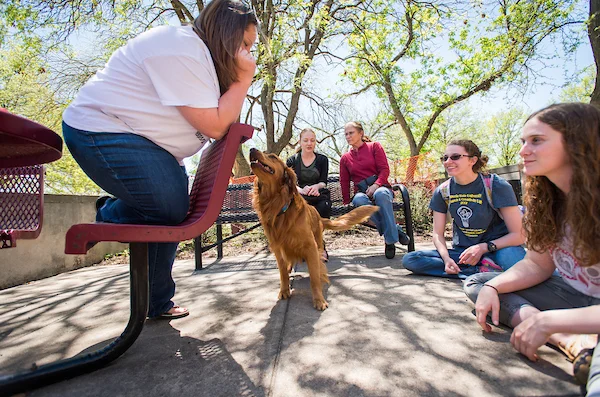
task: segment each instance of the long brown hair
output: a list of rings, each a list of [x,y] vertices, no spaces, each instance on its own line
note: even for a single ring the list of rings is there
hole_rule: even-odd
[[[242,43],[245,31],[250,24],[259,25],[256,16],[246,4],[237,0],[212,0],[202,11],[193,24],[194,30],[205,43],[210,51],[219,81],[221,94],[227,91],[231,84],[237,80],[237,70],[235,57]]]
[[[453,140],[447,144],[447,146],[454,145],[463,147],[467,153],[471,157],[477,157],[477,161],[472,167],[473,172],[477,173],[485,170],[485,168],[489,159],[487,155],[483,155],[479,148],[473,141],[469,140],[461,139],[463,140]]]
[[[358,121],[351,121],[347,123],[346,122],[345,126],[351,126],[357,129],[363,133],[361,140],[364,142],[372,142],[370,138],[364,133],[364,129],[362,123]]]
[[[570,236],[574,245],[573,252],[582,267],[590,266],[600,262],[600,110],[592,105],[580,103],[563,103],[549,106],[531,115],[528,120],[536,118],[562,134],[563,144],[572,168],[572,176],[569,192],[567,196],[545,176],[526,176],[524,202],[527,209],[524,219],[524,228],[527,234],[528,246],[541,253],[561,241],[565,232],[564,225],[570,228]]]

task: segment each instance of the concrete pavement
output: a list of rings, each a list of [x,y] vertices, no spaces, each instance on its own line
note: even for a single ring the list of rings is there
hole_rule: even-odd
[[[177,285],[176,302],[190,309],[191,315],[182,319],[167,321],[148,321],[140,337],[123,356],[101,370],[26,393],[31,396],[274,396],[579,396],[579,387],[571,381],[572,365],[558,353],[546,347],[540,349],[540,362],[532,363],[512,349],[509,342],[510,331],[496,327],[493,334],[483,334],[471,313],[473,307],[462,291],[460,281],[410,275],[401,265],[402,249],[394,260],[385,259],[382,247],[369,247],[359,250],[330,252],[330,284],[324,293],[330,305],[325,312],[313,310],[306,264],[298,265],[293,276],[293,297],[286,301],[277,301],[279,277],[272,255],[229,257],[210,263],[202,272],[194,272],[193,260],[177,261],[173,270]],[[109,265],[80,269],[24,285],[0,291],[0,375],[93,350],[106,344],[122,332],[129,315],[128,265]],[[428,244],[416,248],[430,249]]]

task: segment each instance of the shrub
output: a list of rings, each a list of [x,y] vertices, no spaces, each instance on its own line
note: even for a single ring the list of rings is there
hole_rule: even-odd
[[[413,219],[413,225],[415,232],[422,234],[426,234],[432,231],[432,214],[429,205],[433,192],[430,187],[420,184],[414,184],[408,188],[410,197],[411,211]]]

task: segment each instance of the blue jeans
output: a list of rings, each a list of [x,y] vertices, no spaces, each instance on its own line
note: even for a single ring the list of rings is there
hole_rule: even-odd
[[[386,244],[394,244],[399,241],[398,230],[393,210],[393,193],[388,187],[380,187],[374,192],[372,201],[365,193],[357,192],[352,199],[352,204],[356,207],[367,205],[375,205],[379,206],[379,211],[373,214],[370,219],[375,224],[380,235],[383,235]]]
[[[66,144],[74,158],[88,176],[101,188],[115,197],[107,200],[97,213],[95,221],[113,223],[177,225],[184,220],[189,209],[188,178],[185,170],[170,153],[142,136],[126,133],[90,132],[72,128],[63,122],[63,136]],[[171,273],[178,243],[149,243],[149,317],[155,317],[170,310],[174,305],[171,300],[175,292],[175,285]]]
[[[405,254],[402,260],[404,268],[416,274],[453,278],[457,278],[464,279],[468,276],[479,272],[479,266],[472,266],[459,264],[460,270],[459,274],[449,274],[445,272],[444,262],[437,250],[426,250],[422,251],[416,251]],[[524,258],[525,254],[525,250],[520,246],[511,246],[500,249],[493,253],[486,253],[482,258],[488,258],[493,261],[505,271]],[[450,257],[458,264],[459,258],[461,254],[467,248],[459,247],[448,249]]]

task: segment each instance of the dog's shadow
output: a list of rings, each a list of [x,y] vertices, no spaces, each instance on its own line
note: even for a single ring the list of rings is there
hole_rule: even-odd
[[[314,308],[307,265],[303,263],[295,264],[290,275],[290,285],[292,289],[292,294],[290,298],[285,300],[278,300],[276,305],[272,309],[267,323],[261,331],[267,341],[278,341],[275,345],[267,347],[266,351],[271,354],[278,354],[297,342],[314,334],[314,329],[315,325],[320,318],[323,312]],[[323,283],[323,295],[327,301],[328,295],[329,284]],[[277,353],[273,350],[277,349]]]
[[[320,311],[315,309],[313,305],[312,292],[310,286],[310,279],[308,265],[304,262],[299,262],[293,266],[290,276],[290,285],[292,289],[292,297],[295,297],[299,302],[301,304],[311,309],[315,312],[320,313]],[[323,282],[322,281],[323,295],[326,301],[330,284]]]

